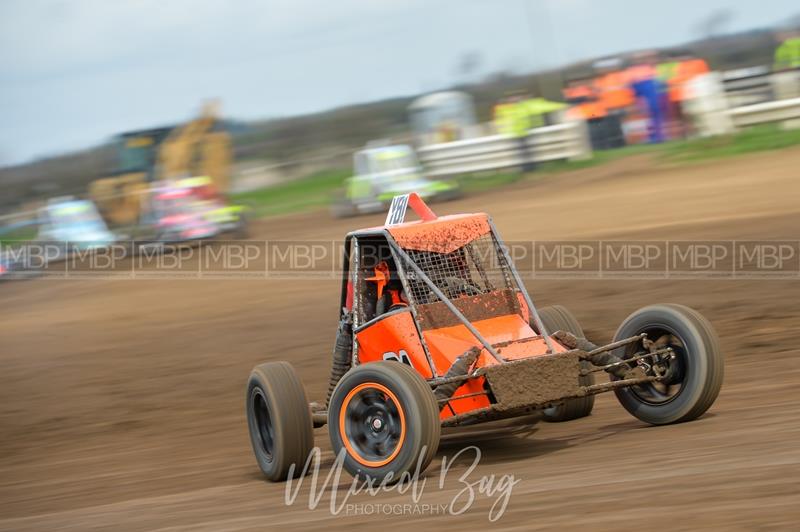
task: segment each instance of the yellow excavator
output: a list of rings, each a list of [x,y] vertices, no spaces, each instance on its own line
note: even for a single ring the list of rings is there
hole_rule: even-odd
[[[153,181],[174,180],[196,176],[203,176],[209,178],[218,194],[224,194],[228,192],[231,160],[231,140],[218,119],[218,107],[216,103],[208,103],[203,106],[200,116],[181,126],[127,132],[117,136],[119,162],[117,171],[113,175],[93,181],[89,187],[90,196],[107,222],[115,226],[131,226],[137,224],[148,207],[148,192]]]

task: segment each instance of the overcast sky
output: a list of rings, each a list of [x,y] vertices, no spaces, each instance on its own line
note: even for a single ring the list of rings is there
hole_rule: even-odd
[[[15,164],[38,156],[94,145],[121,131],[179,122],[192,116],[204,98],[220,97],[225,116],[248,119],[305,113],[344,104],[438,89],[458,79],[458,61],[467,51],[480,53],[480,74],[500,70],[527,71],[578,59],[637,48],[675,44],[697,37],[697,22],[715,10],[729,8],[734,15],[727,29],[731,31],[769,26],[800,11],[795,0],[494,0],[0,0],[0,165]]]

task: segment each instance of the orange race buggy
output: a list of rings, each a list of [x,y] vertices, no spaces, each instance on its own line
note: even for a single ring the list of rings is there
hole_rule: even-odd
[[[270,480],[286,480],[294,463],[294,474],[299,474],[314,444],[313,428],[328,425],[333,452],[344,453],[344,467],[352,474],[390,481],[426,467],[436,453],[442,428],[541,412],[546,421],[564,421],[589,415],[595,394],[613,390],[623,406],[638,419],[655,425],[693,420],[704,413],[717,397],[723,377],[723,361],[715,332],[707,320],[687,307],[671,304],[650,305],[633,313],[618,327],[613,343],[599,347],[585,339],[579,323],[564,307],[536,308],[488,214],[466,214],[437,217],[415,193],[394,198],[385,226],[355,231],[346,236],[339,323],[326,405],[309,404],[301,382],[288,362],[269,362],[255,367],[247,386],[246,407],[251,442],[260,468]],[[419,215],[420,221],[403,222],[408,205]],[[611,374],[609,382],[595,384],[594,374],[605,371]]]

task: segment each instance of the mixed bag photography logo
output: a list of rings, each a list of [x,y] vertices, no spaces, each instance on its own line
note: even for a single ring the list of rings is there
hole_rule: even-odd
[[[478,506],[489,506],[486,516],[489,522],[496,522],[504,516],[509,506],[514,488],[522,480],[511,474],[478,475],[475,471],[483,456],[478,446],[466,446],[450,456],[443,456],[439,469],[430,468],[426,474],[421,471],[421,461],[426,451],[423,447],[416,469],[397,478],[391,472],[382,480],[359,476],[348,482],[342,478],[346,449],[341,449],[327,473],[322,471],[322,453],[319,447],[313,448],[297,477],[293,479],[297,464],[291,466],[284,493],[286,506],[305,505],[310,511],[322,507],[326,501],[331,515],[360,515],[364,516],[383,515],[431,515],[454,516],[465,514]]]

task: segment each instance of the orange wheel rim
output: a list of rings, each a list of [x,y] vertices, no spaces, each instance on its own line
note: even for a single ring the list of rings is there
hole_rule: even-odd
[[[404,410],[397,397],[388,387],[376,382],[366,382],[354,387],[344,398],[339,414],[339,432],[344,446],[350,456],[362,465],[369,467],[380,467],[389,463],[397,456],[402,448],[406,434],[406,427]],[[348,432],[348,413],[354,399],[361,396],[366,390],[373,390],[385,395],[398,414],[400,427],[399,435],[391,452],[385,458],[373,459],[364,456],[353,444],[352,439],[357,436]],[[365,430],[370,430],[378,424],[377,419],[384,420],[378,416],[371,418],[367,415],[367,419],[359,420],[370,427]]]

